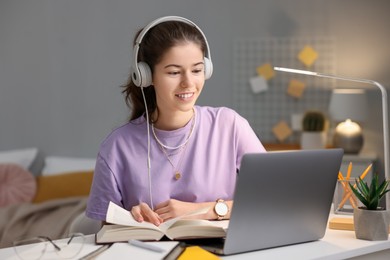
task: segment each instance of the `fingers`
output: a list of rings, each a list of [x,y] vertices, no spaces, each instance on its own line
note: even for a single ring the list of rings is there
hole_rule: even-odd
[[[183,214],[179,209],[185,209],[183,203],[178,201],[174,199],[170,199],[157,205],[155,209],[155,213],[156,213],[162,218],[164,222],[171,219]]]
[[[135,220],[139,222],[146,221],[150,222],[156,225],[156,226],[160,225],[163,221],[163,219],[156,213],[145,203],[140,203],[139,205],[132,207],[131,212]]]
[[[154,210],[156,213],[160,215],[166,213],[170,211],[171,207],[170,207],[166,204],[160,203],[162,204],[157,205],[155,209]]]
[[[173,208],[169,201],[165,201],[157,205],[155,209],[155,213],[157,213],[161,218],[165,220],[172,215],[172,213]],[[169,214],[170,212],[171,214]]]
[[[155,212],[158,212],[160,214],[168,212],[173,210],[178,206],[180,205],[180,202],[174,199],[170,199],[170,200],[165,201],[159,204],[155,207]]]
[[[131,213],[136,221],[140,222],[144,221],[144,219],[141,213],[141,210],[139,205],[135,206],[133,206],[131,210]]]
[[[170,213],[168,211],[167,213],[161,214],[159,214],[159,217],[163,220],[161,221],[165,222],[175,217]]]
[[[141,203],[135,206],[130,210],[135,220],[139,222],[146,221],[150,222],[158,226],[162,223],[173,218],[183,215],[194,210],[194,203],[188,203],[180,201],[174,199],[170,199],[157,205],[154,212],[146,203]]]

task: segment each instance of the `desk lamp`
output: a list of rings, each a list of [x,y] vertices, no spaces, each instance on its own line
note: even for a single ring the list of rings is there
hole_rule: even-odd
[[[355,154],[359,153],[364,143],[363,133],[359,123],[364,122],[367,116],[367,103],[364,89],[334,89],[332,92],[329,109],[332,119],[338,123],[335,129],[333,137],[333,145],[336,147],[343,148],[345,153],[350,154]]]
[[[387,92],[385,87],[379,83],[375,81],[366,79],[354,78],[342,76],[338,76],[309,71],[288,68],[278,67],[274,67],[274,70],[283,72],[299,74],[314,76],[333,79],[347,81],[352,82],[365,83],[363,84],[373,85],[379,88],[381,92],[382,98],[382,115],[383,125],[384,157],[385,179],[390,179],[389,164],[389,155],[390,157],[389,150],[389,133],[388,110],[388,105]],[[386,208],[390,210],[390,193],[386,193]]]

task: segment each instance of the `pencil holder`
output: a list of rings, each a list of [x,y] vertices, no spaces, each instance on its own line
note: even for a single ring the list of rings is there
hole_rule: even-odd
[[[361,202],[359,201],[351,190],[351,189],[349,185],[350,182],[353,186],[355,184],[355,180],[356,179],[352,178],[347,180],[346,179],[337,181],[335,193],[333,203],[334,209],[334,213],[337,214],[353,214],[353,212],[354,208],[362,206]]]

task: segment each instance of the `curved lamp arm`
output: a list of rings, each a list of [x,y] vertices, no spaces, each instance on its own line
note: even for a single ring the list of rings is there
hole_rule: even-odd
[[[385,178],[389,180],[390,179],[389,164],[390,155],[389,152],[389,134],[388,111],[388,101],[386,88],[378,82],[372,80],[340,76],[331,75],[315,72],[288,68],[278,67],[274,67],[275,70],[284,72],[314,76],[333,79],[354,82],[362,83],[375,86],[379,88],[381,92],[382,98],[382,112],[383,128],[384,150],[384,160]],[[386,208],[390,210],[390,193],[386,193]]]

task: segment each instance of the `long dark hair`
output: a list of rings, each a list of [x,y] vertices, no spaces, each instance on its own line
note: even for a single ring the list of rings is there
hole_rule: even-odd
[[[167,21],[158,24],[149,30],[143,38],[138,53],[138,62],[142,61],[148,64],[153,74],[155,65],[161,61],[163,54],[171,48],[185,42],[191,42],[197,44],[205,55],[206,42],[199,30],[190,24],[178,21]],[[142,95],[141,88],[134,85],[130,74],[127,83],[122,86],[123,90],[122,92],[125,96],[125,101],[131,112],[130,120],[132,120],[139,117],[145,113],[145,106]],[[157,104],[155,90],[153,85],[143,89],[148,107],[149,118],[157,108]],[[134,42],[138,34],[143,30],[141,30],[135,35]]]

